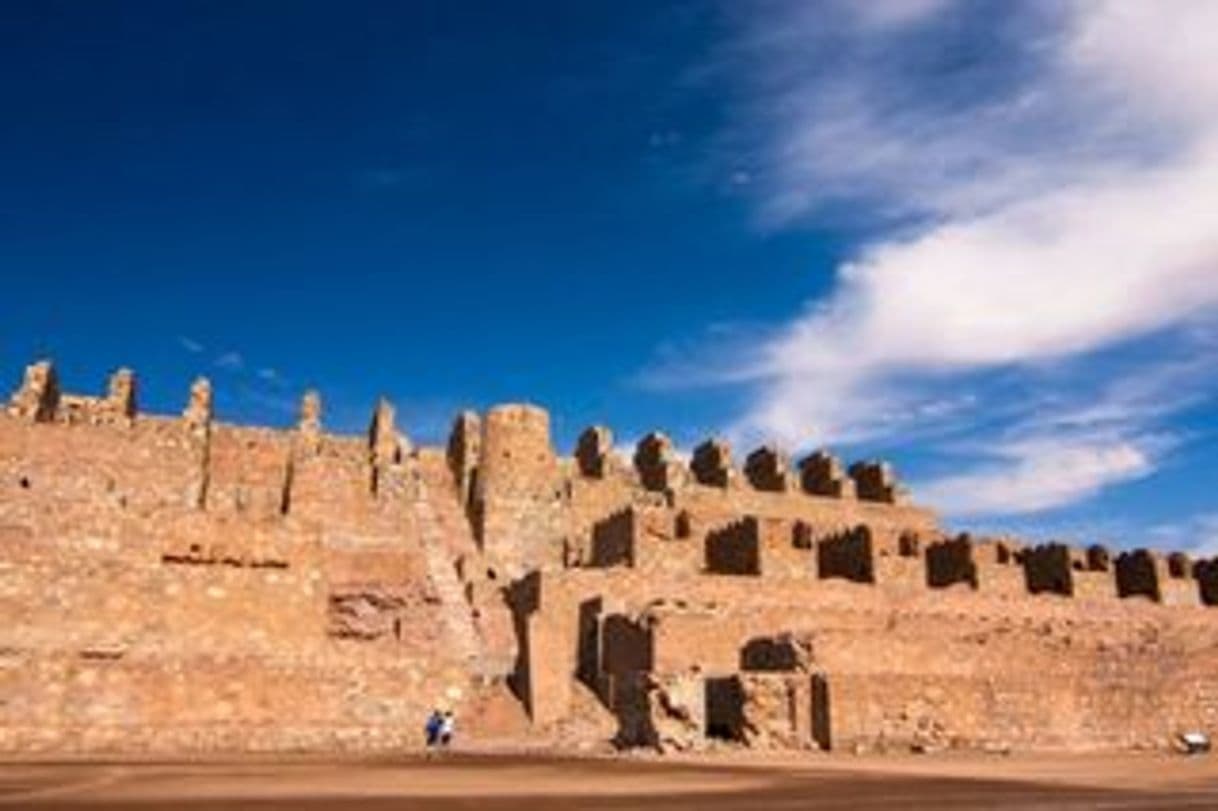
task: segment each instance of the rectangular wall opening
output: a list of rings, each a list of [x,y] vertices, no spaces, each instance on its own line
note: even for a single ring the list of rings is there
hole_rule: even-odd
[[[824,675],[818,674],[812,677],[811,706],[811,728],[813,741],[822,751],[829,751],[831,747],[830,716],[829,687],[827,679]]]
[[[600,651],[601,643],[600,626],[603,602],[600,596],[582,601],[579,608],[579,625],[577,649],[577,678],[590,689],[599,694],[599,677],[601,669]]]
[[[707,678],[705,684],[705,733],[706,738],[737,742],[743,740],[744,716],[744,694],[742,684],[737,676]]]
[[[755,576],[761,575],[760,548],[760,540],[756,521],[745,520],[709,533],[704,542],[706,572],[714,574]]]

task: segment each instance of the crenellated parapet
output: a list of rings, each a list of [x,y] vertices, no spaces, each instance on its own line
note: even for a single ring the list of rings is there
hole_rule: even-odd
[[[322,400],[319,392],[311,388],[304,393],[300,402],[297,425],[298,447],[304,454],[316,454],[320,449],[323,432],[322,413]]]
[[[124,421],[129,422],[135,418],[137,411],[137,386],[134,371],[124,367],[117,370],[110,378],[104,406],[108,416],[115,421]]]
[[[1182,553],[1165,554],[1147,549],[1137,549],[1119,555],[1116,560],[1117,589],[1121,597],[1143,597],[1155,602],[1171,605],[1195,605],[1201,602],[1203,581],[1189,557]]]
[[[775,445],[767,444],[752,451],[746,459],[744,469],[745,477],[756,490],[767,492],[784,493],[792,490],[792,477],[789,456]]]
[[[396,412],[392,404],[384,398],[380,398],[374,410],[368,429],[368,440],[370,457],[374,467],[385,467],[401,461],[404,453],[409,450],[408,444],[399,434],[396,427]]]
[[[647,490],[661,492],[680,485],[682,481],[680,466],[676,461],[671,441],[667,436],[659,432],[653,432],[646,435],[637,443],[633,461],[642,486]]]
[[[29,422],[38,423],[60,422],[70,424],[130,426],[137,415],[135,374],[128,368],[120,368],[110,376],[105,395],[100,397],[62,392],[55,368],[51,361],[43,360],[27,367],[21,384],[11,397],[7,412],[11,415]]]
[[[368,430],[369,461],[371,470],[370,491],[375,496],[381,494],[391,474],[397,470],[410,450],[409,440],[396,428],[396,414],[393,406],[386,398],[381,398],[375,407]]]
[[[603,426],[582,432],[570,458],[556,455],[547,411],[519,402],[457,415],[446,445],[411,448],[388,401],[375,404],[366,432],[328,433],[319,394],[304,392],[297,418],[280,427],[235,424],[218,419],[209,382],[199,379],[181,415],[139,412],[135,375],[119,369],[95,398],[63,393],[50,363],[31,365],[0,418],[0,569],[20,622],[8,624],[9,692],[42,699],[9,704],[0,750],[86,754],[86,741],[118,751],[187,756],[198,750],[289,749],[356,740],[396,751],[409,742],[412,721],[450,700],[473,738],[510,715],[507,681],[540,727],[576,734],[617,720],[618,742],[702,746],[723,735],[742,745],[796,749],[873,747],[1144,747],[1179,729],[1212,725],[1218,629],[1207,606],[1218,606],[1218,562],[1181,554],[946,534],[932,511],[907,503],[890,467],[869,461],[847,469],[825,450],[806,455],[792,472],[786,453],[770,445],[734,462],[726,440],[703,441],[687,460],[661,433],[642,438],[631,469]],[[317,684],[358,684],[362,697],[393,697],[371,715],[341,690],[317,690]],[[123,723],[90,736],[106,707],[121,707]],[[58,700],[77,690],[89,675],[90,702]],[[604,703],[605,716],[575,688],[578,678]],[[241,721],[243,706],[267,710]]]
[[[690,469],[695,481],[701,484],[713,487],[726,488],[730,486],[735,478],[730,445],[727,441],[719,438],[711,438],[695,447],[691,458]]]
[[[854,499],[856,495],[855,481],[849,475],[841,461],[824,449],[820,449],[803,458],[799,464],[799,473],[801,489],[807,494],[840,499]]]
[[[849,467],[849,474],[855,484],[857,497],[861,500],[892,504],[903,504],[906,500],[906,494],[903,488],[898,484],[896,476],[890,464],[882,461],[859,461]]]
[[[205,430],[209,428],[214,418],[214,408],[212,387],[210,381],[203,376],[195,379],[190,388],[188,399],[182,415],[183,419],[189,428],[193,430]]]
[[[1073,585],[1073,596],[1083,600],[1104,600],[1115,599],[1118,595],[1115,576],[1111,561],[1111,554],[1106,547],[1096,544],[1085,548],[1069,547],[1071,574]]]
[[[1178,606],[1218,603],[1218,567],[1183,554],[1136,550],[1117,555],[1104,546],[1078,547],[1055,543],[1026,547],[1010,538],[946,537],[931,512],[905,503],[905,493],[888,463],[865,461],[849,466],[822,448],[805,455],[793,471],[786,452],[771,444],[756,449],[739,465],[727,440],[712,437],[696,446],[687,462],[664,433],[648,433],[636,444],[633,472],[616,459],[613,432],[600,425],[582,431],[570,459],[559,459],[552,445],[549,413],[534,405],[506,403],[483,416],[465,411],[455,418],[446,448],[414,450],[396,423],[395,408],[385,399],[375,405],[365,438],[326,435],[321,396],[312,389],[302,395],[296,425],[288,431],[217,423],[211,384],[203,377],[194,382],[180,420],[138,414],[136,377],[129,369],[116,370],[100,398],[62,393],[53,364],[45,361],[30,365],[4,413],[16,429],[84,437],[92,426],[123,426],[124,430],[98,432],[117,450],[154,436],[194,475],[176,498],[204,512],[308,518],[330,508],[375,514],[388,523],[402,520],[397,508],[418,490],[420,455],[452,474],[457,504],[490,567],[503,563],[508,573],[563,566],[636,569],[676,576],[728,571],[813,580],[839,578],[903,591],[964,585],[983,596],[1060,595],[1082,600],[1137,598]]]
[[[1073,563],[1075,559],[1071,548],[1061,543],[1040,544],[1026,551],[1024,565],[1028,589],[1031,594],[1049,593],[1065,596],[1074,596]]]
[[[660,496],[670,505],[683,505],[695,523],[715,525],[735,514],[772,512],[792,518],[814,520],[820,531],[865,522],[898,532],[911,531],[925,536],[939,525],[933,511],[912,503],[887,462],[860,462],[848,470],[841,460],[822,449],[804,456],[795,470],[785,449],[771,443],[756,448],[738,463],[727,440],[715,436],[698,443],[685,459],[665,433],[654,431],[644,435],[634,447],[631,471],[619,470],[613,431],[597,424],[581,432],[564,470],[570,471],[570,491],[574,493],[577,535],[586,541],[591,522],[613,507]]]
[[[59,406],[60,394],[58,379],[53,363],[48,360],[42,360],[26,367],[21,385],[11,398],[8,409],[9,413],[21,419],[33,422],[48,422],[54,419]]]
[[[613,434],[609,428],[597,425],[588,427],[579,436],[575,451],[575,457],[580,474],[588,478],[603,479],[611,470],[613,459]]]
[[[1205,606],[1218,606],[1218,558],[1197,561],[1194,565],[1194,576],[1198,583],[1199,598]]]

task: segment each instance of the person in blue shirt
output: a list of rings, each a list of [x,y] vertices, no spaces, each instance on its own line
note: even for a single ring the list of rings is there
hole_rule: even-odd
[[[443,717],[439,710],[435,708],[429,717],[425,725],[425,733],[426,745],[429,749],[437,746],[440,742],[441,731],[443,724]]]

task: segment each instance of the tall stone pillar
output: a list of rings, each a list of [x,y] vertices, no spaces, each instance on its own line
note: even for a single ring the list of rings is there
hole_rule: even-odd
[[[481,435],[481,422],[479,417],[474,411],[463,411],[454,421],[450,434],[447,447],[447,459],[458,493],[460,503],[466,508],[471,502],[473,482],[480,457]]]
[[[110,377],[106,401],[106,409],[111,419],[122,421],[131,421],[136,415],[137,410],[136,395],[137,388],[134,374],[129,368],[120,368]]]
[[[43,360],[26,367],[22,384],[12,396],[9,407],[10,414],[32,422],[48,422],[53,420],[59,405],[60,391],[56,372],[50,360]]]
[[[303,395],[300,406],[297,430],[299,447],[301,451],[311,454],[316,454],[321,444],[322,428],[322,403],[320,395],[316,390],[310,389]]]
[[[375,408],[368,432],[369,456],[371,471],[371,491],[374,496],[379,494],[389,475],[400,471],[400,465],[410,446],[409,440],[396,429],[395,409],[386,399],[381,398]]]
[[[192,383],[187,404],[183,412],[183,421],[185,425],[196,474],[190,486],[187,496],[188,503],[199,508],[205,508],[210,487],[210,449],[211,427],[214,416],[213,395],[211,384],[207,378],[199,377]]]

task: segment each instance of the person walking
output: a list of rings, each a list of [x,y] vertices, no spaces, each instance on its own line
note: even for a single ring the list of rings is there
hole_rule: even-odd
[[[439,728],[439,743],[442,748],[448,748],[452,742],[455,732],[455,719],[452,710],[447,710],[442,717]]]
[[[426,746],[429,750],[434,748],[440,743],[443,724],[443,717],[438,709],[434,709],[427,721],[425,725],[425,734]]]

